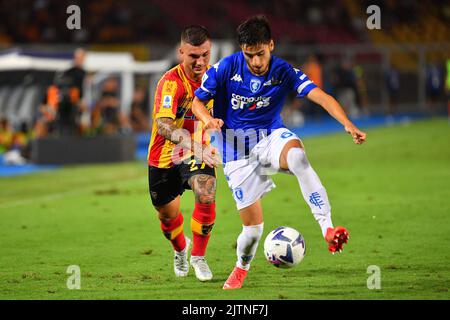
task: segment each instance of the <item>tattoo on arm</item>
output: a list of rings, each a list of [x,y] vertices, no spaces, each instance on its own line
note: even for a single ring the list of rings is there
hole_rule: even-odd
[[[192,189],[195,195],[195,202],[205,204],[210,204],[215,202],[216,185],[216,179],[212,176],[204,174],[198,174],[191,177],[188,182]]]
[[[166,117],[162,117],[157,119],[156,120],[158,130],[158,134],[159,134],[168,140],[174,143],[174,144],[178,144],[184,148],[196,151],[200,153],[195,155],[200,158],[202,157],[201,153],[204,148],[202,144],[196,141],[191,141],[190,135],[185,135],[183,130],[176,132],[176,131],[181,129],[174,125],[174,120]]]
[[[173,141],[173,132],[178,129],[173,123],[173,119],[162,117],[164,118],[160,118],[156,119],[158,134],[159,134],[169,140],[176,144],[180,143],[181,139],[178,141]]]

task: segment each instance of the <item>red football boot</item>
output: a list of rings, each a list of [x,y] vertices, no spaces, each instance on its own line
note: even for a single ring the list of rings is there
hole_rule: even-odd
[[[237,289],[241,288],[245,279],[247,275],[248,271],[240,268],[239,267],[235,267],[230,275],[226,281],[223,287],[224,290],[228,290]]]
[[[348,242],[349,236],[349,234],[345,227],[343,227],[337,226],[339,227],[332,228],[328,228],[327,231],[325,238],[328,244],[328,250],[333,254],[336,252],[341,252],[343,249],[343,245]]]

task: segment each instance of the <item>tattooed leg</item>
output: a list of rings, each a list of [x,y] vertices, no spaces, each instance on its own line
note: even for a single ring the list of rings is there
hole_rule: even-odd
[[[197,278],[205,280],[205,279],[209,280],[212,278],[212,274],[208,267],[204,258],[208,242],[210,238],[212,229],[214,225],[216,216],[215,207],[215,201],[216,179],[212,176],[204,174],[198,174],[193,176],[189,179],[189,183],[195,195],[195,206],[191,221],[191,228],[193,235],[193,246],[191,254],[191,263],[196,273]],[[207,277],[203,277],[204,270],[207,270]],[[200,269],[199,263],[203,264],[205,266]]]
[[[207,204],[211,204],[215,202],[216,185],[216,181],[215,177],[209,175],[203,174],[198,174],[191,177],[188,182],[193,191],[195,195],[195,199],[196,203]]]

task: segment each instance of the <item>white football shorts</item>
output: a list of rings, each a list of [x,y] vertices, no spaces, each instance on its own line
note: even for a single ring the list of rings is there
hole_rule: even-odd
[[[224,164],[224,172],[229,186],[232,191],[236,204],[238,210],[248,207],[276,187],[270,175],[280,172],[288,172],[290,171],[280,170],[279,161],[281,153],[286,143],[291,140],[296,139],[301,141],[298,136],[286,128],[279,128],[272,132],[269,136],[264,138],[256,144],[250,152],[249,158],[228,162]]]

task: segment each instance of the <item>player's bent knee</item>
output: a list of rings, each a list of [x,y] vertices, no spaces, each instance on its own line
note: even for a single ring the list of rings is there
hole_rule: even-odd
[[[243,226],[243,228],[242,232],[245,236],[247,238],[253,242],[258,242],[261,238],[263,234],[264,227],[264,223],[262,223],[257,225]]]
[[[172,220],[177,218],[179,214],[179,209],[174,210],[174,208],[170,206],[158,206],[160,207],[155,207],[158,213],[158,219],[164,222]]]
[[[310,165],[310,164],[307,158],[306,153],[303,149],[299,148],[291,148],[288,152],[287,157],[287,161],[289,169],[289,170],[295,174],[298,171],[302,171],[307,169]]]
[[[177,218],[178,216],[178,212],[174,212],[169,210],[160,209],[159,211],[157,208],[158,214],[159,221],[160,220],[164,222],[172,220]]]
[[[169,240],[173,240],[183,233],[183,229],[184,221],[183,215],[181,213],[176,216],[176,218],[172,219],[165,220],[161,219],[161,228],[165,237]]]
[[[167,221],[172,220],[178,217],[180,210],[180,198],[178,197],[165,204],[161,205],[154,205],[154,208],[157,210],[158,214],[158,218],[162,221]]]

